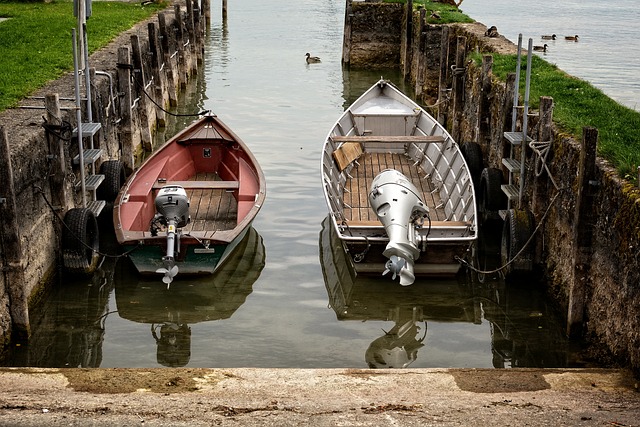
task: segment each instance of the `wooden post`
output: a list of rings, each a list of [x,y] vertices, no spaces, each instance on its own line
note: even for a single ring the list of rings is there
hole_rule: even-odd
[[[163,109],[165,104],[165,100],[163,88],[166,87],[163,77],[163,75],[160,71],[159,49],[155,23],[151,22],[148,25],[149,50],[151,57],[151,69],[154,85],[155,98],[154,100],[160,107],[156,108],[156,116],[157,124],[162,127],[166,126],[165,118],[165,114]]]
[[[447,117],[448,99],[449,95],[448,88],[448,80],[449,62],[448,58],[449,54],[449,26],[443,26],[442,30],[441,41],[440,64],[439,84],[438,93],[438,115],[437,119],[440,124],[446,125]]]
[[[457,141],[461,140],[460,129],[460,123],[462,119],[464,92],[464,84],[466,72],[465,64],[466,54],[466,37],[458,36],[457,41],[456,60],[455,69],[453,73],[452,89],[453,95],[453,121],[451,126],[452,130],[452,137]]]
[[[178,60],[177,66],[178,72],[180,89],[185,89],[187,81],[185,75],[184,70],[188,69],[185,64],[184,43],[183,25],[182,14],[181,9],[179,4],[174,5],[176,24],[176,48]]]
[[[416,73],[415,96],[419,100],[423,93],[425,76],[426,48],[426,8],[420,8],[420,24],[418,48],[416,50],[416,55],[415,59],[416,63]]]
[[[12,321],[12,339],[18,342],[23,342],[28,340],[30,333],[30,329],[28,309],[28,300],[25,290],[25,284],[24,265],[22,261],[22,249],[17,220],[19,213],[17,208],[9,143],[5,127],[0,125],[0,181],[2,185],[0,189],[0,240],[2,247],[2,260],[5,283],[10,305],[9,310]]]
[[[352,8],[352,0],[346,0],[346,4],[344,26],[343,39],[342,60],[342,64],[348,66],[350,63],[350,56],[352,41],[351,42],[352,28],[352,19],[353,15]]]
[[[120,127],[122,130],[120,133],[121,157],[122,162],[129,175],[135,168],[132,125],[131,114],[132,96],[131,92],[130,67],[130,52],[129,47],[125,46],[118,49],[118,64],[122,64],[118,68],[118,92],[121,96],[119,105],[120,107],[119,115],[121,119],[121,123]]]
[[[210,2],[209,0],[202,0],[201,3],[202,12],[202,16],[203,16],[205,21],[204,22],[205,25],[209,25],[211,21],[211,17]]]
[[[162,53],[163,69],[166,79],[166,87],[169,103],[169,105],[173,107],[177,106],[177,94],[174,73],[173,59],[171,57],[172,53],[171,48],[172,44],[169,43],[170,39],[166,22],[166,17],[164,13],[160,13],[158,16],[158,25],[160,36],[160,42]]]
[[[222,18],[224,22],[227,18],[227,0],[222,0]]]
[[[152,140],[149,127],[151,121],[149,117],[148,102],[146,93],[146,79],[144,73],[141,49],[138,34],[133,34],[131,37],[131,54],[133,69],[133,77],[136,88],[136,92],[138,99],[138,104],[137,111],[139,112],[138,117],[140,121],[139,126],[141,130],[141,139],[145,150],[150,151],[152,146]]]
[[[478,138],[478,142],[482,144],[491,142],[491,102],[493,97],[492,90],[492,77],[493,55],[484,55],[482,60],[481,81],[481,100],[479,105],[478,118],[479,123],[478,128],[479,133]]]
[[[583,131],[577,181],[577,197],[572,231],[573,239],[573,278],[570,284],[568,308],[567,333],[569,337],[578,337],[582,335],[583,327],[585,302],[591,261],[592,247],[592,232],[594,220],[594,211],[593,206],[595,183],[596,163],[595,165],[598,134],[597,128],[585,127]]]
[[[65,184],[66,168],[66,159],[63,140],[52,133],[46,132],[46,136],[49,146],[49,151],[50,155],[54,156],[49,180],[53,206],[58,206],[64,211],[73,201],[71,198],[69,203],[67,203],[68,190]],[[45,107],[47,114],[47,123],[54,125],[62,122],[59,99],[59,94],[49,94],[45,96]]]
[[[406,76],[410,75],[412,63],[412,52],[413,30],[413,0],[407,0],[405,8],[406,14],[406,26],[405,31],[402,42],[404,46],[404,50],[401,54],[402,58],[401,59],[403,66],[403,76],[406,80]]]

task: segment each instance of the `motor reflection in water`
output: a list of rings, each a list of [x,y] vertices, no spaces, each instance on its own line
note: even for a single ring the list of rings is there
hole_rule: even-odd
[[[168,290],[163,286],[159,286],[157,280],[141,281],[137,283],[117,282],[115,294],[119,317],[135,322],[150,324],[151,335],[157,344],[157,363],[169,367],[181,367],[188,364],[191,354],[191,324],[229,318],[241,306],[252,291],[252,286],[260,275],[265,265],[265,250],[262,238],[254,228],[250,228],[246,236],[226,261],[211,278],[185,279],[179,280]]]
[[[480,324],[488,321],[491,333],[491,363],[495,368],[516,367],[568,367],[568,342],[554,309],[547,307],[538,283],[505,282],[498,277],[493,278],[483,277],[483,283],[465,276],[454,279],[427,279],[405,287],[381,277],[356,276],[346,257],[341,243],[333,231],[329,220],[325,218],[320,236],[320,259],[330,304],[339,321],[390,321],[393,326],[374,339],[363,354],[369,368],[406,368],[418,359],[419,350],[428,345],[429,337],[427,330],[428,322],[446,322]],[[454,335],[450,340],[459,340]]]
[[[152,279],[146,280],[131,272],[136,270],[127,259],[106,258],[98,272],[90,279],[69,281],[66,277],[44,306],[35,322],[34,332],[28,346],[21,347],[12,358],[13,366],[60,367],[100,367],[102,360],[102,347],[105,335],[105,319],[109,316],[119,316],[127,321],[150,324],[149,340],[155,340],[157,361],[161,366],[178,367],[187,365],[191,356],[191,324],[229,318],[245,301],[265,266],[265,250],[262,238],[252,226],[232,254],[213,276],[189,280],[186,276],[175,282],[169,290],[160,281]],[[115,293],[117,311],[109,312],[109,297]]]

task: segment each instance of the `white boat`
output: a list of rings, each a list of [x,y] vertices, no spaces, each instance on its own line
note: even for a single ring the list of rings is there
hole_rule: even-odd
[[[477,211],[472,176],[459,146],[440,123],[388,81],[380,80],[356,100],[339,118],[328,133],[323,148],[321,169],[324,193],[332,223],[357,273],[391,274],[392,278],[399,277],[401,285],[413,284],[416,276],[445,276],[458,274],[461,266],[460,259],[471,260],[478,233]]]

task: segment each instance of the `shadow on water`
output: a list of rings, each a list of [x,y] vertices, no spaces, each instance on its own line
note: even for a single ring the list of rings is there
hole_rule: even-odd
[[[372,336],[370,345],[365,354],[366,364],[372,368],[405,368],[417,360],[422,349],[429,345],[430,334],[428,328],[429,323],[461,323],[478,324],[490,322],[492,364],[495,368],[518,367],[556,368],[570,366],[569,347],[556,313],[546,302],[538,282],[506,282],[498,277],[485,277],[483,284],[462,275],[455,279],[431,279],[405,287],[379,277],[356,276],[328,216],[323,222],[320,237],[320,259],[329,302],[339,321],[386,321],[393,325],[380,336]],[[461,337],[449,336],[448,340],[457,341]],[[485,249],[496,248],[490,244]]]
[[[137,275],[134,267],[128,258],[104,258],[101,268],[89,279],[63,277],[56,285],[33,321],[33,333],[28,345],[19,347],[13,353],[10,366],[61,367],[100,367],[102,362],[102,349],[106,331],[105,323],[108,316],[116,316],[127,321],[149,325],[149,340],[155,341],[157,363],[164,366],[177,367],[185,366],[190,361],[191,349],[190,325],[230,318],[245,301],[265,265],[266,254],[262,238],[254,228],[250,228],[242,242],[235,248],[234,255],[228,259],[214,275],[204,278],[183,278],[168,290],[160,280],[144,279]],[[113,236],[107,236],[101,244],[101,252],[114,253],[118,248]],[[109,299],[115,299],[116,310],[109,311]]]

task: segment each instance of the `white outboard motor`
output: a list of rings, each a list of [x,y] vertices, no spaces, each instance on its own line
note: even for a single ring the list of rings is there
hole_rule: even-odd
[[[160,268],[155,272],[164,274],[163,281],[168,287],[178,272],[178,268],[175,264],[175,253],[177,229],[184,227],[190,222],[189,209],[189,200],[183,187],[175,185],[169,185],[161,188],[155,199],[156,214],[154,220],[166,225],[167,229],[167,239],[166,256],[163,257],[165,268]]]
[[[415,280],[414,267],[414,261],[418,258],[420,251],[416,243],[416,228],[420,228],[429,211],[427,207],[421,199],[417,189],[406,176],[394,169],[386,169],[374,178],[369,195],[369,202],[384,227],[390,241],[382,254],[389,259],[386,264],[386,269],[383,275],[391,271],[393,280],[398,275],[400,279],[400,284],[404,286],[412,284]]]

